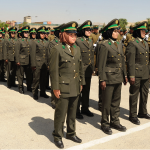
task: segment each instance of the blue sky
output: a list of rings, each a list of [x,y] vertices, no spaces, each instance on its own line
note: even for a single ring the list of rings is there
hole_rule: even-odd
[[[0,15],[0,20],[3,21],[10,20],[14,20],[18,22],[22,22],[24,16],[28,16],[28,15],[32,17],[32,21],[50,21],[53,23],[65,23],[71,21],[76,21],[80,24],[86,20],[88,19],[94,22],[108,23],[111,20],[115,18],[126,18],[128,22],[135,22],[139,21],[144,20],[147,18],[150,18],[150,0],[73,0],[19,0],[4,0],[1,2]],[[39,16],[37,17],[34,16]]]

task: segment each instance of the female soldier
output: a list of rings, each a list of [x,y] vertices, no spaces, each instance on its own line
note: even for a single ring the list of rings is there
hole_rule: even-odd
[[[75,128],[75,124],[76,112],[79,95],[82,89],[82,85],[84,85],[84,78],[82,70],[82,66],[81,53],[79,47],[75,44],[74,44],[76,40],[76,33],[77,23],[75,22],[70,22],[61,27],[60,29],[62,33],[61,32],[60,41],[63,43],[58,44],[51,49],[50,54],[50,70],[51,82],[53,89],[54,94],[57,99],[56,100],[56,105],[54,121],[54,131],[53,133],[55,145],[60,148],[64,147],[62,140],[63,134],[63,127],[66,115],[67,113],[67,133],[66,138],[71,140],[75,142],[81,143],[83,141],[76,136]]]
[[[115,41],[117,40],[118,34],[117,30],[119,22],[118,19],[115,19],[110,22],[104,27],[103,32],[104,35],[106,40],[101,43],[100,49],[98,55],[99,61],[98,65],[99,77],[100,82],[102,91],[102,114],[101,127],[104,133],[108,134],[112,134],[112,130],[109,128],[111,127],[116,129],[120,131],[126,131],[126,127],[125,127],[120,124],[119,117],[120,110],[119,108],[121,97],[121,88],[123,80],[125,85],[127,82],[126,72],[124,58],[122,47],[121,43]],[[110,124],[109,121],[109,114],[110,116]]]

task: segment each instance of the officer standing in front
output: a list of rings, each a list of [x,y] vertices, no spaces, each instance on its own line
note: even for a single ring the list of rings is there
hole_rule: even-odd
[[[36,40],[32,41],[32,44],[36,45],[34,46],[36,47],[32,48],[31,63],[31,65],[33,73],[33,80],[32,87],[33,99],[38,100],[38,89],[40,84],[40,96],[45,98],[49,98],[49,97],[46,93],[46,80],[48,65],[48,58],[49,44],[50,43],[45,40],[45,31],[46,27],[44,26],[42,26],[37,29],[37,35]]]
[[[122,43],[116,42],[118,35],[118,27],[119,21],[118,19],[114,19],[108,23],[104,28],[103,30],[103,34],[107,34],[105,36],[105,41],[101,43],[101,44],[98,56],[99,60],[98,66],[99,78],[101,86],[102,92],[102,111],[101,128],[104,133],[111,135],[112,133],[111,127],[112,128],[113,128],[120,131],[126,131],[126,127],[122,126],[120,123],[119,117],[120,111],[120,107],[119,109],[121,98],[121,92],[122,82],[127,83],[127,78],[125,64],[123,51],[122,47]],[[110,123],[109,120],[109,115],[110,117]]]
[[[133,30],[133,35],[134,39],[131,41],[127,47],[126,52],[126,57],[128,73],[130,84],[130,89],[129,104],[129,108],[130,112],[129,119],[132,123],[139,125],[140,123],[139,119],[137,118],[143,118],[150,119],[150,116],[147,111],[147,104],[149,88],[149,80],[148,82],[149,76],[149,48],[147,43],[144,39],[146,34],[145,31],[147,28],[148,23],[145,21],[132,28],[134,29]],[[137,116],[137,107],[138,97],[140,93],[140,97],[138,114]]]
[[[66,138],[78,143],[80,143],[83,141],[76,136],[75,128],[76,124],[75,125],[76,112],[79,95],[82,89],[82,85],[84,85],[84,79],[82,67],[82,59],[80,49],[75,43],[76,39],[76,29],[78,24],[75,22],[69,22],[64,25],[64,26],[60,28],[61,32],[60,42],[61,40],[62,44],[55,45],[52,49],[50,55],[50,74],[52,81],[52,85],[54,94],[57,99],[56,100],[56,105],[54,121],[54,132],[53,130],[54,141],[55,145],[60,148],[64,148],[63,142],[62,141],[64,124],[66,115],[67,115],[66,123],[67,125],[66,132],[67,130]]]
[[[7,87],[10,88],[13,86],[13,87],[17,87],[17,85],[15,83],[16,68],[16,64],[15,49],[15,45],[17,41],[17,39],[15,39],[15,36],[17,29],[16,27],[12,27],[8,30],[9,34],[9,38],[7,39],[5,39],[4,50],[4,59],[6,64],[7,70]]]
[[[83,68],[85,76],[85,79],[86,85],[83,86],[82,94],[81,95],[79,99],[79,103],[78,104],[76,117],[79,119],[83,119],[83,116],[80,114],[88,115],[86,116],[93,117],[94,115],[89,109],[89,97],[90,91],[91,79],[94,68],[94,52],[93,43],[91,39],[89,38],[91,34],[91,28],[92,22],[90,20],[86,20],[79,28],[78,26],[78,37],[76,41],[76,44],[80,47],[82,58],[84,68]],[[81,113],[80,111],[80,103],[82,103]]]
[[[27,91],[33,92],[32,91],[31,87],[32,81],[32,77],[33,79],[32,75],[31,64],[31,60],[30,60],[32,48],[32,44],[30,39],[28,39],[30,26],[26,26],[22,28],[22,38],[18,40],[15,46],[16,56],[17,72],[18,81],[19,85],[18,84],[19,91],[22,95],[24,92],[24,88],[23,84],[24,74],[25,72],[26,77],[27,87]]]

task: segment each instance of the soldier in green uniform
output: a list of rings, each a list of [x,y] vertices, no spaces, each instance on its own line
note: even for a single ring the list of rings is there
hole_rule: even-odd
[[[123,39],[124,33],[123,34],[123,29],[122,28],[118,31],[120,31],[118,35],[117,41],[119,41],[119,42]]]
[[[127,83],[127,78],[125,65],[124,56],[122,48],[122,44],[116,41],[118,36],[118,27],[119,21],[118,19],[114,19],[108,23],[104,28],[103,30],[103,34],[105,34],[105,39],[101,44],[98,56],[99,61],[98,66],[99,78],[102,91],[102,111],[101,128],[103,132],[110,135],[112,132],[111,128],[113,128],[120,131],[126,131],[126,127],[125,127],[120,124],[119,118],[120,108],[119,108],[121,97],[121,90],[122,82]],[[110,124],[109,121],[109,115],[110,117]]]
[[[18,83],[20,84],[18,85],[19,91],[22,95],[24,92],[23,82],[24,74],[25,72],[26,77],[27,87],[27,91],[33,92],[32,91],[31,87],[32,81],[33,76],[32,78],[31,62],[30,58],[32,54],[32,44],[31,40],[28,39],[30,26],[26,26],[22,28],[22,38],[18,40],[15,46],[16,55],[17,71]]]
[[[55,38],[51,41],[50,42],[50,46],[49,44],[50,50],[51,51],[54,46],[61,43],[60,40],[59,35],[60,37],[60,28],[65,24],[61,24],[60,26],[54,28],[55,32],[54,31]],[[55,97],[53,91],[54,90],[51,90],[51,102],[52,108],[55,108]],[[50,53],[50,52],[49,51],[49,53]],[[52,86],[51,88],[52,89]]]
[[[5,41],[3,37],[2,38],[3,32],[2,28],[0,28],[0,81],[5,82],[7,81],[4,79],[4,41]]]
[[[127,47],[126,52],[126,56],[128,73],[130,84],[130,89],[129,104],[129,108],[130,112],[129,119],[132,123],[139,125],[140,123],[139,119],[137,118],[143,118],[150,119],[150,116],[147,111],[147,104],[149,88],[149,80],[148,82],[149,74],[149,49],[148,45],[146,41],[144,41],[145,36],[145,32],[147,25],[148,25],[146,21],[143,22],[137,25],[133,28],[133,37],[136,38],[132,40]],[[139,93],[140,93],[139,110],[137,116],[137,105]]]
[[[17,41],[15,38],[15,36],[17,29],[16,27],[11,27],[11,29],[10,27],[8,31],[9,33],[9,39],[5,39],[4,50],[4,59],[6,64],[7,70],[7,87],[10,88],[13,86],[13,87],[17,87],[17,85],[15,83],[16,68],[16,64],[15,60],[16,62],[15,53],[15,45]]]
[[[91,28],[92,22],[90,20],[86,20],[79,28],[78,26],[78,37],[76,41],[76,44],[80,47],[82,59],[84,68],[83,69],[85,75],[85,79],[86,85],[83,86],[82,94],[79,99],[79,103],[78,104],[76,117],[79,119],[83,119],[83,115],[82,117],[81,113],[88,116],[91,117],[95,116],[94,115],[89,109],[89,99],[90,89],[91,79],[94,68],[94,54],[93,41],[89,38],[91,34]],[[82,105],[81,112],[80,111],[80,103],[82,103]]]
[[[49,98],[49,97],[46,93],[46,80],[48,65],[48,58],[49,44],[50,43],[45,40],[45,31],[46,27],[44,26],[42,26],[37,29],[37,35],[36,40],[32,41],[32,44],[36,45],[34,46],[36,47],[32,48],[32,52],[33,52],[31,56],[31,64],[33,72],[33,80],[32,87],[33,99],[38,100],[38,88],[40,83],[40,96],[45,98]]]
[[[54,32],[56,31],[53,29],[51,29],[51,32],[48,38],[50,42],[51,41],[55,38]]]
[[[32,28],[29,30],[30,36],[31,41],[32,40],[36,40],[36,36],[37,32],[36,33],[36,28]]]
[[[22,29],[19,29],[17,32],[17,37],[18,39],[22,38],[21,35]]]
[[[57,45],[52,48],[50,55],[50,74],[52,81],[52,86],[54,94],[57,99],[56,102],[56,106],[54,120],[54,132],[53,130],[54,141],[55,145],[60,148],[64,148],[63,142],[62,141],[64,124],[66,115],[67,115],[66,124],[67,122],[67,131],[66,138],[78,143],[80,143],[83,141],[76,136],[75,127],[76,112],[79,95],[82,89],[82,85],[84,85],[85,84],[82,66],[82,58],[81,54],[80,49],[75,43],[76,39],[76,33],[77,23],[75,22],[70,22],[63,25],[60,29],[62,33],[60,39],[62,43]]]

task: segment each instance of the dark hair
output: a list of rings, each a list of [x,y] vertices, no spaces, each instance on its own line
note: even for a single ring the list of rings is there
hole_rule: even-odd
[[[140,31],[142,30],[136,30],[134,31],[133,32],[133,37],[136,38],[138,37],[141,38],[141,34]]]

